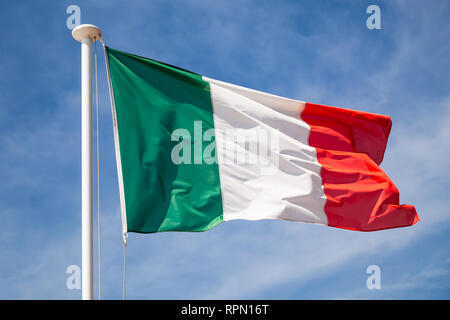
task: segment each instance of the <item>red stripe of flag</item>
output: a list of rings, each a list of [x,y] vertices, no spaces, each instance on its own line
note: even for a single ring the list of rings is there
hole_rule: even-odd
[[[322,167],[321,173],[324,190],[327,200],[325,206],[329,226],[361,231],[372,231],[413,225],[419,220],[415,208],[410,205],[399,205],[399,192],[394,184],[379,166],[383,158],[391,126],[391,119],[387,116],[314,104],[307,103],[301,115],[302,119],[309,124],[311,130],[308,144],[316,148],[318,161]]]

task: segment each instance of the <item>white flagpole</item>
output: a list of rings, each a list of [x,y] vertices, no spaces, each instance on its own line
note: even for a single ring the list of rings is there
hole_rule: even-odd
[[[92,183],[92,42],[101,39],[101,30],[97,27],[92,25],[84,24],[73,29],[72,34],[73,38],[81,43],[82,62],[81,65],[81,92],[82,96],[81,100],[82,136],[82,216],[82,300],[93,300],[93,233],[92,192],[93,188]]]

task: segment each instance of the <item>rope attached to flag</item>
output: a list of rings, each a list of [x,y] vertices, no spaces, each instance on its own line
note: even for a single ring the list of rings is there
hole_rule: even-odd
[[[126,218],[124,219],[124,212],[125,212],[123,208],[121,208],[122,220],[122,239],[124,251],[123,252],[123,295],[122,297],[125,301],[126,277],[126,253],[128,233],[126,231],[126,225],[124,228],[124,221],[126,222]],[[109,89],[111,106],[113,117],[113,124],[115,127],[116,123],[114,105],[114,99],[110,73],[109,66],[108,55],[104,41],[101,38],[100,40],[103,46],[105,59],[105,63]],[[119,139],[118,138],[115,131],[115,139]],[[121,207],[124,203],[121,198]],[[120,156],[116,152],[116,158]],[[118,172],[122,171],[118,167]],[[119,190],[120,188],[120,181],[119,183]],[[115,143],[119,143],[116,140]]]
[[[123,239],[122,237],[123,243],[124,252],[123,261],[123,300],[125,300],[125,296],[126,280],[126,254],[127,242],[128,234],[123,234]]]

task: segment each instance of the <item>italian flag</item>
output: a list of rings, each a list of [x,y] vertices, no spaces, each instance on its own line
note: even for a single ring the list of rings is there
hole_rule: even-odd
[[[168,231],[206,231],[225,221],[237,219],[253,220],[272,219],[304,222],[360,231],[370,231],[414,225],[419,219],[413,206],[399,204],[399,191],[379,166],[383,158],[391,126],[391,119],[387,116],[309,103],[286,98],[211,79],[164,63],[105,47],[112,105],[116,155],[118,172],[123,232],[150,233]]]

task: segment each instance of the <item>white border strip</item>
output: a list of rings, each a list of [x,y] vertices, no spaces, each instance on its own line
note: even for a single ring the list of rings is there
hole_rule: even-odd
[[[107,73],[108,83],[110,96],[112,115],[113,120],[114,138],[115,149],[116,161],[118,177],[119,189],[121,210],[122,230],[122,234],[127,234],[127,227],[126,210],[124,189],[122,168],[120,152],[119,135],[116,110],[114,96],[111,78],[110,73],[109,60],[105,45],[102,41],[103,46]]]

